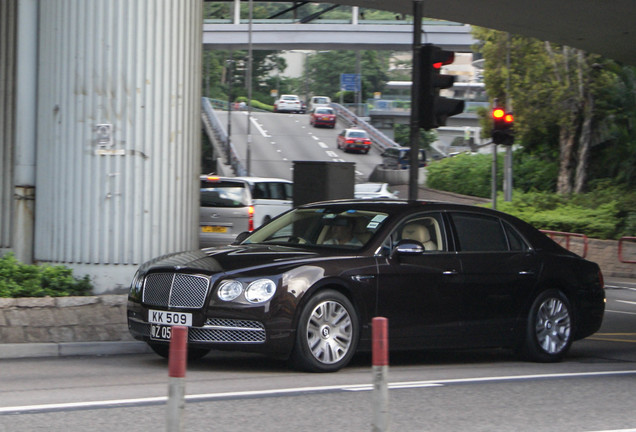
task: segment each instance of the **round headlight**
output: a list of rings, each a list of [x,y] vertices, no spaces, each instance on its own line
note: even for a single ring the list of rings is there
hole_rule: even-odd
[[[243,286],[240,281],[234,280],[224,280],[220,284],[217,292],[218,298],[224,301],[231,301],[235,299],[240,296],[243,290]]]
[[[276,284],[272,280],[266,279],[260,279],[250,283],[245,291],[245,296],[246,300],[252,303],[258,303],[267,301],[271,299],[275,293],[276,289]]]

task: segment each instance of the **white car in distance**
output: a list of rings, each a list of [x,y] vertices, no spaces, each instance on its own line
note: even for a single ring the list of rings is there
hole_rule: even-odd
[[[367,183],[359,183],[354,186],[354,197],[357,199],[398,199],[399,191],[393,191],[388,183],[376,182],[371,182]]]
[[[297,95],[282,95],[274,104],[274,112],[291,112],[300,113],[302,110],[302,103]]]

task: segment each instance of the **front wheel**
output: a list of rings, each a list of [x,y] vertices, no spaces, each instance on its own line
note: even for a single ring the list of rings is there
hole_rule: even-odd
[[[348,364],[356,351],[359,335],[359,324],[356,312],[348,298],[339,292],[332,290],[324,290],[313,296],[304,307],[301,313],[298,324],[295,345],[290,358],[292,365],[299,369],[312,372],[335,372]]]
[[[571,347],[573,335],[573,320],[571,306],[566,296],[558,290],[548,290],[540,294],[533,303],[527,318],[527,326],[524,340],[521,346],[521,354],[528,360],[540,362],[556,362],[562,360]]]

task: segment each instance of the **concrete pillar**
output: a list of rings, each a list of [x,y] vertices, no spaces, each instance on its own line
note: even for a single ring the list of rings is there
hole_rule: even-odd
[[[33,262],[34,212],[36,146],[36,129],[32,126],[36,117],[37,97],[37,72],[38,46],[36,29],[38,25],[38,0],[18,0],[17,27],[16,74],[16,107],[14,173],[13,215],[12,243],[14,253],[17,259],[24,263],[29,264]]]
[[[202,2],[198,0],[48,0],[40,3],[39,26],[31,26],[30,30],[39,32],[39,66],[37,124],[37,153],[35,255],[37,261],[63,264],[73,269],[78,276],[91,275],[97,293],[125,291],[139,263],[169,252],[196,248],[198,244],[198,178],[200,167]]]

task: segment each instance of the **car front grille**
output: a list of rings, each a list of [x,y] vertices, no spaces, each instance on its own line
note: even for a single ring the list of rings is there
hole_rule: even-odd
[[[226,319],[208,319],[203,327],[193,327],[189,329],[189,341],[198,342],[231,343],[261,343],[265,342],[265,331],[264,326],[259,322],[253,321]]]
[[[177,273],[154,273],[147,276],[144,284],[143,299],[143,303],[147,305],[161,307],[171,307],[195,309],[203,307],[209,288],[209,279],[202,276]]]
[[[266,334],[265,329],[262,323],[255,321],[227,319],[208,319],[203,327],[192,327],[188,328],[188,341],[200,343],[264,343],[266,339]],[[129,328],[133,334],[148,337],[150,336],[150,324],[134,319],[129,319]]]

